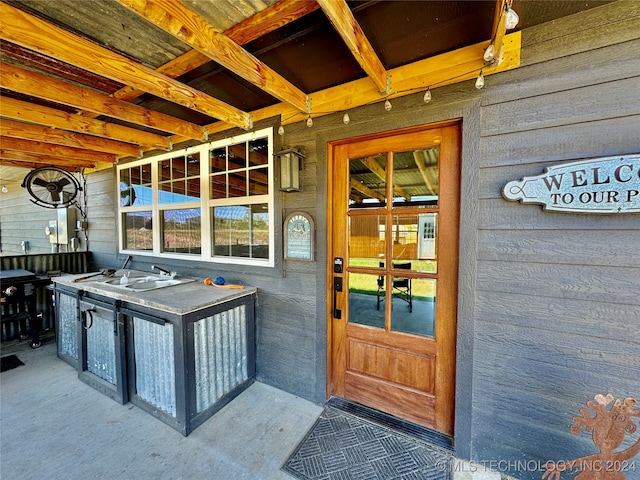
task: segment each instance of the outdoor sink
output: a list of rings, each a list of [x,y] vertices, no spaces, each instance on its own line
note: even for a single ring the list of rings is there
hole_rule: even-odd
[[[104,281],[102,283],[121,288],[125,290],[134,291],[147,291],[195,281],[194,279],[186,278],[173,278],[166,276],[146,276],[144,277],[128,277],[125,284],[123,283],[121,278],[117,278]]]

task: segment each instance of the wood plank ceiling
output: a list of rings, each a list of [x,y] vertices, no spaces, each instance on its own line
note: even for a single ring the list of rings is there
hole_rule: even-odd
[[[211,134],[233,128],[251,130],[257,121],[278,115],[284,125],[476,77],[481,68],[486,75],[519,66],[519,33],[508,35],[504,20],[507,9],[517,10],[523,20],[516,30],[607,3],[584,1],[531,2],[523,0],[443,1],[249,0],[4,0],[0,5],[0,181],[7,184],[39,166],[54,165],[72,171],[107,165],[151,151],[169,151],[184,142],[205,141]],[[501,61],[483,58],[488,45],[504,53]]]

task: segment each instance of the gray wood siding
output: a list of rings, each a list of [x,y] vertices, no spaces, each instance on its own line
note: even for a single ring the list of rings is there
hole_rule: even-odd
[[[640,218],[637,214],[600,216],[544,212],[541,207],[503,201],[500,190],[508,181],[542,173],[547,165],[587,158],[640,152],[640,9],[637,2],[622,2],[615,8],[600,8],[523,32],[522,68],[487,78],[486,93],[482,100],[478,204],[479,208],[474,331],[471,458],[483,462],[494,460],[526,461],[569,460],[597,451],[587,434],[570,435],[571,420],[594,394],[611,392],[618,398],[640,395]],[[541,478],[542,470],[503,472],[521,479]]]

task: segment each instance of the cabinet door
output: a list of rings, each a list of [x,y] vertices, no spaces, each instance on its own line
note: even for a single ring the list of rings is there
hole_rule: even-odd
[[[64,291],[56,289],[56,319],[57,353],[58,357],[75,368],[78,368],[78,334],[79,322],[78,299],[77,294],[68,293]]]
[[[124,326],[116,305],[108,301],[102,302],[96,299],[85,298],[80,301],[81,333],[81,342],[79,369],[79,378],[86,383],[124,405],[128,400],[126,385],[126,376]]]

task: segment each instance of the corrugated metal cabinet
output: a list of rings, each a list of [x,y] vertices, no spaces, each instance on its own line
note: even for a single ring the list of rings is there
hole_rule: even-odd
[[[255,377],[255,289],[226,301],[183,314],[179,314],[63,286],[56,285],[56,299],[58,356],[77,369],[80,380],[120,403],[131,402],[166,423],[186,436],[250,385]]]

